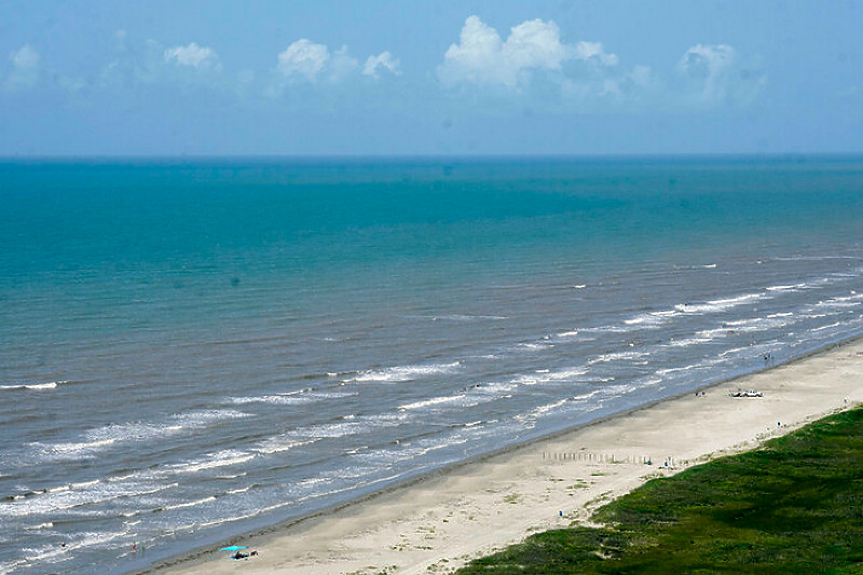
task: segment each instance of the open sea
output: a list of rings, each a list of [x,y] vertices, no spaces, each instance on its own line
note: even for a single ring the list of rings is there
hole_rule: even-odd
[[[368,494],[425,472],[788,360],[863,333],[863,157],[367,159],[218,159],[0,161],[0,574],[117,574]]]

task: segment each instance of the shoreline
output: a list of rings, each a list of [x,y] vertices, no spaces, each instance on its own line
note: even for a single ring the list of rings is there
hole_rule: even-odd
[[[690,390],[684,394],[658,400],[566,430],[501,449],[407,479],[367,495],[274,526],[230,538],[223,544],[242,544],[260,553],[247,561],[232,561],[214,545],[194,549],[131,573],[170,575],[215,575],[234,572],[238,568],[256,573],[413,573],[448,572],[474,558],[516,542],[537,531],[568,526],[574,521],[584,523],[596,508],[653,477],[671,474],[718,456],[743,451],[814,420],[863,401],[863,337],[855,337],[754,372]],[[733,398],[728,395],[738,388],[757,389],[765,394],[760,398]]]

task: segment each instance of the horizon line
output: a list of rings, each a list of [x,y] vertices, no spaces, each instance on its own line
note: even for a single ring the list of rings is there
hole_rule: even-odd
[[[863,157],[863,150],[857,151],[827,152],[700,152],[592,153],[490,153],[486,154],[472,153],[456,154],[444,153],[390,154],[201,154],[36,154],[29,155],[19,154],[0,155],[0,162],[38,161],[72,161],[77,160],[90,161],[193,160],[323,160],[340,161],[387,160],[521,160],[544,159],[576,160],[581,159],[724,159],[746,158],[750,159],[795,160],[810,158],[842,158]]]

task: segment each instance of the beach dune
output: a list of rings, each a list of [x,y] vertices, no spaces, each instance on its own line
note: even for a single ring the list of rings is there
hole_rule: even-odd
[[[411,574],[448,572],[472,559],[521,540],[535,532],[588,521],[593,509],[654,477],[671,474],[716,457],[745,450],[823,416],[863,401],[863,338],[781,366],[648,406],[578,429],[432,475],[322,515],[265,533],[242,538],[240,543],[260,553],[245,560],[231,560],[225,552],[207,551],[154,567],[159,575],[216,575],[241,572],[252,574]],[[739,389],[760,391],[763,397],[731,397]]]

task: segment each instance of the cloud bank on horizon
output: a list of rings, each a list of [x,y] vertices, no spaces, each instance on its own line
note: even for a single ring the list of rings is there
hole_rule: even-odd
[[[530,19],[513,26],[506,38],[475,14],[466,18],[458,39],[443,54],[433,76],[438,90],[450,97],[464,91],[487,92],[523,99],[533,85],[539,84],[555,93],[557,108],[582,105],[590,99],[595,110],[602,100],[618,105],[628,100],[642,104],[648,95],[654,104],[703,106],[752,104],[766,83],[766,72],[729,45],[698,44],[684,48],[679,62],[671,62],[663,72],[635,63],[627,67],[599,41],[584,40],[568,43],[561,39],[561,30],[553,20]],[[249,62],[243,70],[226,70],[215,48],[192,41],[185,45],[165,46],[153,38],[130,48],[126,32],[118,29],[114,58],[103,63],[97,73],[86,77],[72,77],[48,64],[35,46],[27,43],[10,53],[2,78],[3,91],[54,89],[73,91],[102,89],[124,83],[129,87],[136,84],[205,83],[229,93],[238,85],[246,84],[259,77],[258,96],[279,97],[298,84],[313,85],[324,91],[331,85],[364,80],[378,82],[403,75],[403,64],[391,49],[367,56],[362,65],[345,44],[336,50],[306,38],[296,39],[274,57],[275,65],[261,73],[254,70],[256,62]]]
[[[538,1],[535,5],[479,0],[471,13],[454,2],[419,2],[408,6],[389,0],[375,0],[334,13],[332,6],[266,3],[257,11],[217,2],[218,11],[201,14],[202,0],[179,6],[162,0],[144,6],[97,3],[90,11],[41,1],[11,0],[0,16],[20,16],[0,31],[0,154],[214,154],[639,153],[863,150],[863,40],[847,32],[863,6],[829,10],[806,0],[797,6],[754,5],[745,10],[748,20],[719,0],[694,7],[682,1],[650,7],[621,1],[566,4]]]

